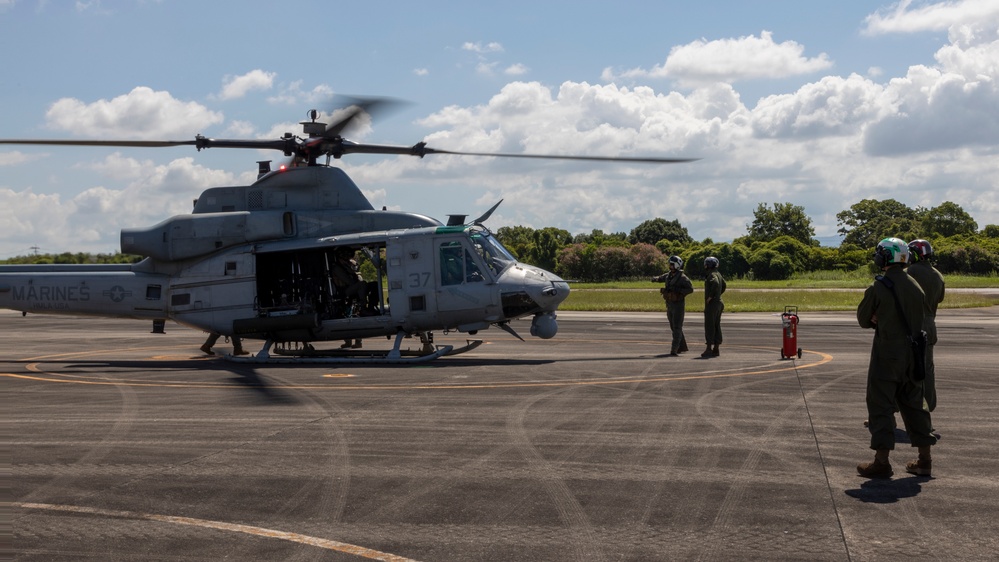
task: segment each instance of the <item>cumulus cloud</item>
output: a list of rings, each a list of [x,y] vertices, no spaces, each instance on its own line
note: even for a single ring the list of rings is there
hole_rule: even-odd
[[[524,64],[517,63],[507,67],[504,71],[504,74],[511,76],[520,76],[526,74],[529,70]]]
[[[14,166],[42,159],[47,156],[43,154],[28,154],[18,151],[12,151],[8,152],[0,152],[0,167],[5,166]]]
[[[299,106],[305,104],[318,105],[327,102],[332,98],[334,91],[331,87],[325,84],[320,84],[308,90],[303,89],[303,81],[299,80],[280,87],[278,94],[267,98],[268,103],[293,106]]]
[[[998,223],[999,147],[999,42],[985,24],[955,13],[987,4],[955,1],[930,5],[948,26],[940,27],[908,1],[867,20],[868,34],[947,30],[949,38],[933,57],[890,77],[879,69],[860,74],[818,76],[797,87],[746,106],[735,83],[743,79],[806,74],[829,68],[828,56],[807,54],[804,46],[792,41],[777,43],[767,31],[758,37],[696,42],[676,47],[661,66],[633,73],[634,86],[567,80],[558,85],[520,79],[504,85],[484,104],[444,107],[418,120],[430,148],[476,152],[701,157],[697,163],[660,166],[445,156],[351,159],[339,162],[375,204],[440,217],[447,212],[479,212],[505,198],[489,225],[558,226],[574,233],[627,230],[652,217],[678,218],[695,238],[730,239],[744,234],[757,204],[789,201],[804,205],[821,237],[836,233],[835,213],[864,198],[894,198],[911,206],[932,207],[949,200],[960,204],[982,224]],[[116,246],[120,227],[151,225],[174,213],[190,211],[190,201],[204,186],[244,184],[253,180],[197,166],[188,158],[157,164],[116,155],[89,167],[105,179],[71,199],[25,191],[0,190],[0,227],[19,238],[2,241],[20,249],[36,244],[62,249],[61,236],[96,237],[101,250]],[[169,123],[137,101],[156,92],[135,90],[126,102],[100,101],[66,113],[78,119],[58,127],[102,136],[138,122]],[[512,66],[495,61],[503,46],[471,43],[464,50],[496,75]],[[296,82],[280,86],[274,102],[296,102],[325,89]],[[653,87],[660,76],[682,81],[684,92]],[[272,138],[299,128],[287,122],[264,134]],[[165,95],[166,105],[177,115],[188,106]],[[24,158],[7,152],[0,164],[14,165]],[[252,130],[250,123],[230,123],[232,129]],[[133,105],[138,119],[122,118]],[[207,119],[186,118],[202,127]]]
[[[962,75],[924,67],[912,67],[906,77],[892,80],[884,95],[894,103],[895,111],[868,126],[864,141],[865,150],[874,155],[891,155],[975,146],[992,147],[999,145],[999,89],[995,76],[969,81]]]
[[[249,178],[238,178],[228,172],[212,169],[195,164],[192,158],[181,158],[159,165],[147,160],[138,160],[115,153],[86,167],[101,173],[110,183],[120,186],[94,185],[67,200],[58,195],[37,193],[31,188],[19,191],[0,188],[0,229],[6,233],[0,252],[13,254],[31,246],[38,246],[51,251],[78,251],[111,252],[118,250],[119,236],[121,228],[153,225],[170,216],[191,212],[191,202],[205,188],[215,185],[231,185],[239,181],[247,182]]]
[[[832,63],[824,52],[812,58],[804,56],[804,46],[794,41],[774,42],[771,31],[763,31],[759,37],[751,36],[713,40],[703,39],[672,48],[664,63],[649,69],[636,68],[618,73],[606,68],[602,76],[607,82],[617,78],[672,78],[687,86],[716,82],[731,83],[750,79],[775,78],[814,73],[831,67]]]
[[[179,101],[165,91],[155,91],[147,87],[136,87],[130,92],[110,100],[102,99],[89,104],[73,98],[63,98],[55,102],[46,113],[47,126],[52,129],[67,131],[79,136],[130,139],[155,139],[192,138],[207,127],[224,121],[221,113],[211,111],[199,103]]]
[[[417,122],[433,131],[425,137],[430,147],[476,152],[683,156],[704,158],[700,162],[670,166],[613,165],[452,157],[390,160],[351,169],[359,185],[411,184],[417,178],[432,178],[435,196],[453,203],[468,199],[468,181],[485,184],[465,206],[474,210],[505,198],[496,220],[536,227],[556,225],[572,232],[619,231],[652,217],[679,218],[695,238],[730,239],[743,234],[758,202],[789,201],[806,206],[820,236],[836,233],[836,213],[861,198],[895,198],[912,206],[932,206],[955,199],[984,224],[998,220],[990,197],[960,197],[956,185],[970,193],[994,193],[999,180],[999,170],[982,164],[997,155],[997,72],[989,60],[999,60],[984,46],[966,49],[951,43],[940,50],[935,68],[915,66],[904,76],[883,82],[856,74],[822,77],[786,94],[765,97],[750,109],[731,84],[704,84],[685,93],[567,81],[553,89],[539,82],[511,82],[482,106],[449,106]],[[432,215],[438,208],[417,209]]]
[[[219,95],[219,99],[226,100],[241,98],[251,91],[258,90],[268,90],[273,87],[274,79],[277,73],[267,72],[259,69],[255,69],[243,75],[237,76],[226,76],[223,80],[223,89]]]
[[[794,93],[771,96],[761,99],[753,111],[753,132],[758,136],[775,138],[812,137],[831,135],[858,134],[866,124],[889,113],[891,109],[884,97],[884,88],[868,79],[853,74],[846,78],[832,76],[824,77],[817,82],[806,84]]]
[[[465,42],[462,46],[462,50],[468,51],[479,54],[496,53],[504,52],[503,46],[497,42],[491,42],[483,45],[481,42]]]
[[[992,29],[994,35],[997,20],[999,20],[999,4],[992,0],[958,0],[919,5],[914,7],[912,0],[901,0],[890,7],[876,12],[866,17],[863,32],[870,35],[893,33],[910,33],[928,31],[948,30],[956,26],[959,28],[969,26],[973,28]]]

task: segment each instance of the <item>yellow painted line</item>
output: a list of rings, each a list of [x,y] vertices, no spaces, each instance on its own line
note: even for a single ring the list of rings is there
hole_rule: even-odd
[[[153,514],[127,511],[98,509],[80,506],[14,502],[13,506],[28,509],[35,509],[120,518],[145,520],[242,533],[255,536],[282,540],[345,553],[370,559],[391,562],[415,562],[411,559],[364,547],[322,538],[253,526],[194,518]]]
[[[579,386],[599,386],[678,381],[755,376],[813,368],[823,365],[833,360],[833,355],[815,351],[802,350],[803,353],[817,355],[821,358],[816,362],[799,365],[797,360],[782,360],[779,367],[763,369],[728,371],[722,370],[688,374],[625,376],[608,379],[517,382],[453,384],[375,385],[338,385],[334,386],[310,384],[298,385],[256,385],[261,387],[268,386],[279,389],[374,390],[457,390],[519,388],[533,388]],[[72,376],[40,370],[36,364],[29,364],[28,369],[48,376],[34,376],[0,372],[0,376],[48,382],[96,385],[123,385],[139,387],[195,388],[233,388],[232,384],[186,382],[148,382],[123,379],[82,380],[78,378],[66,379],[50,377]],[[750,348],[755,349],[771,350],[769,348]]]
[[[162,349],[191,349],[191,345],[178,345],[174,346],[152,346],[122,349],[94,350],[45,355],[35,357],[20,359],[20,361],[36,361],[51,360],[63,358],[70,358],[92,356],[110,353],[121,353],[125,351],[164,350]]]

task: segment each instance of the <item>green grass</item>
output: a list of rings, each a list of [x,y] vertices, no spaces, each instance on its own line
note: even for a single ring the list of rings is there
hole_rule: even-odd
[[[797,306],[800,311],[855,311],[862,297],[862,291],[872,283],[873,276],[866,274],[831,272],[818,272],[783,281],[759,281],[737,280],[727,281],[728,292],[723,296],[726,312],[782,312],[785,306]],[[665,305],[658,291],[660,284],[647,281],[623,281],[606,283],[571,283],[571,296],[558,308],[573,311],[664,311]],[[941,308],[965,308],[999,306],[999,298],[992,294],[947,292]],[[999,276],[982,277],[946,275],[946,288],[999,288]],[[703,281],[693,277],[695,293],[687,298],[686,309],[689,313],[703,311]]]

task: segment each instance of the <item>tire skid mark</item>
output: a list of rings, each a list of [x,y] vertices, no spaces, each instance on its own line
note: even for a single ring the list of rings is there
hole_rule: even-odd
[[[69,505],[59,505],[25,502],[15,502],[12,506],[24,509],[33,509],[102,516],[107,517],[143,520],[242,533],[259,537],[277,539],[345,553],[370,559],[391,562],[415,562],[408,558],[338,541],[260,527],[212,520],[126,511],[101,509]]]
[[[319,418],[315,423],[322,423],[322,430],[326,437],[326,447],[330,465],[314,479],[322,490],[320,498],[320,512],[327,516],[330,523],[337,523],[341,521],[347,502],[347,496],[350,486],[351,464],[351,452],[348,444],[349,420],[343,409],[309,391],[299,391],[303,398],[311,403],[311,408],[320,411],[326,417]],[[297,498],[294,502],[286,505],[282,511],[287,510],[301,503],[302,498]],[[308,495],[308,490],[304,486],[297,496]]]
[[[606,558],[603,553],[603,545],[586,513],[562,476],[533,444],[525,426],[525,419],[532,406],[539,401],[564,393],[568,389],[560,388],[529,397],[511,411],[507,419],[508,432],[517,450],[530,467],[535,467],[539,478],[572,539],[569,541],[574,554],[565,558],[576,560],[601,560]]]
[[[74,466],[99,464],[103,459],[108,457],[117,445],[129,432],[139,413],[139,403],[135,389],[127,385],[115,385],[121,397],[121,407],[111,427],[105,434],[100,441],[77,460],[70,465]],[[32,490],[25,496],[25,500],[37,501],[45,498],[49,490],[61,487],[65,483],[71,482],[77,478],[71,474],[58,476]]]

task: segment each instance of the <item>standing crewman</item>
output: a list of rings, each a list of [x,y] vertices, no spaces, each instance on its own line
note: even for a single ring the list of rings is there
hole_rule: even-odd
[[[724,306],[721,297],[726,288],[726,282],[718,269],[720,262],[715,256],[705,258],[704,267],[706,271],[705,284],[704,326],[705,332],[706,350],[701,354],[702,358],[720,356],[719,347],[722,342],[722,334],[720,321]]]
[[[932,433],[930,413],[923,403],[923,384],[916,376],[916,359],[910,340],[915,331],[923,329],[924,295],[918,283],[907,274],[903,267],[908,261],[909,251],[907,244],[898,238],[887,238],[878,243],[874,256],[874,262],[883,272],[866,291],[857,311],[857,318],[861,327],[875,329],[867,380],[866,399],[871,437],[871,448],[875,450],[874,462],[862,463],[857,466],[859,475],[869,478],[887,478],[893,475],[889,454],[895,444],[894,412],[899,410],[912,446],[918,447],[918,458],[905,466],[908,473],[929,477],[931,470],[931,446],[937,442]]]
[[[926,374],[923,382],[924,398],[930,412],[934,411],[936,404],[935,375],[933,356],[933,349],[938,340],[935,319],[938,306],[944,299],[945,289],[945,284],[943,276],[931,263],[933,256],[933,249],[928,241],[920,239],[909,242],[910,264],[907,269],[908,274],[919,284],[925,295],[924,319],[923,328],[927,334],[926,365]]]
[[[669,271],[659,276],[652,278],[652,282],[665,282],[665,286],[660,290],[666,303],[667,316],[672,336],[670,356],[675,357],[679,354],[688,350],[684,335],[682,330],[685,312],[685,297],[693,292],[693,287],[690,280],[683,271],[683,261],[679,256],[673,255],[668,260]]]

